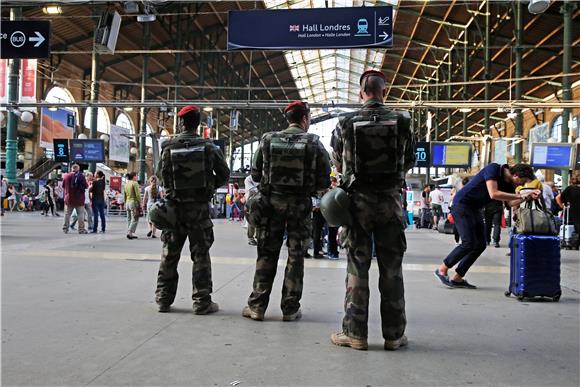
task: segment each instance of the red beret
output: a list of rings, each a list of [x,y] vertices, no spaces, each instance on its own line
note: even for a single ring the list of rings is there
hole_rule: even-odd
[[[386,77],[385,76],[381,71],[375,70],[370,69],[363,72],[359,80],[359,84],[362,84],[363,79],[368,76],[377,76],[381,78],[386,81]]]
[[[288,104],[284,110],[284,113],[286,113],[296,108],[300,108],[308,111],[309,109],[308,103],[306,102],[299,101],[295,101],[289,104]]]
[[[180,117],[182,117],[190,112],[199,112],[200,110],[197,106],[193,105],[189,105],[184,107],[178,112],[177,116]]]

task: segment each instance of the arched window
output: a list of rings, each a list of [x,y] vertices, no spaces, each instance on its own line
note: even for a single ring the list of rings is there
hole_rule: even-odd
[[[147,147],[152,147],[152,138],[148,135],[155,132],[152,127],[148,122],[146,125],[146,133],[147,135],[145,141]]]
[[[97,121],[97,130],[99,133],[110,134],[110,121],[108,113],[105,108],[98,108]],[[88,108],[85,115],[84,121],[84,125],[86,128],[90,128],[91,122],[92,112],[92,108]]]
[[[117,117],[115,123],[115,125],[129,129],[130,129],[131,133],[135,133],[135,131],[134,126],[130,117],[125,113],[120,113]]]
[[[558,115],[552,122],[552,125],[550,131],[550,138],[555,140],[557,142],[562,142],[562,115]]]
[[[45,98],[45,102],[66,103],[74,103],[75,101],[71,93],[67,89],[57,86],[53,86],[48,92]],[[78,121],[79,113],[77,108],[66,108],[73,111],[74,111]]]

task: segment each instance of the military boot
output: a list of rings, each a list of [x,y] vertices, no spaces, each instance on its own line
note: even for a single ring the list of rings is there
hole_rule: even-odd
[[[292,321],[300,319],[302,316],[301,310],[300,309],[294,313],[290,314],[284,314],[283,317],[283,321]]]
[[[210,302],[207,306],[200,308],[198,308],[195,304],[193,308],[196,315],[204,315],[214,313],[218,311],[219,310],[219,306],[218,304],[214,302]]]
[[[408,344],[408,340],[405,334],[398,339],[396,340],[385,340],[384,345],[384,349],[387,350],[396,350],[401,347],[405,346]]]
[[[158,312],[162,313],[166,313],[170,311],[170,304],[162,303],[158,305]]]
[[[247,317],[245,318],[250,318],[253,320],[259,321],[263,321],[264,319],[264,313],[259,312],[252,310],[249,306],[245,306],[242,311],[242,316]]]
[[[343,346],[350,347],[357,350],[368,350],[368,343],[366,339],[360,339],[347,336],[343,331],[338,333],[332,334],[331,339],[332,343],[339,346]]]

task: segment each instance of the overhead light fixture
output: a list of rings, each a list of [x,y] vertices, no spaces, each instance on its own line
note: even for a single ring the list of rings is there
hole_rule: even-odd
[[[156,15],[154,14],[143,14],[137,16],[137,21],[140,22],[152,22],[156,20]]]
[[[52,106],[47,109],[50,111],[57,111],[58,109],[57,107],[53,106]]]
[[[127,106],[123,109],[127,112],[129,112],[133,111],[133,107],[131,106]]]
[[[472,109],[470,108],[460,108],[459,111],[463,113],[468,113],[472,111]]]
[[[208,106],[206,107],[205,107],[202,109],[206,112],[212,112],[213,110],[213,108]]]
[[[551,0],[530,0],[528,5],[528,9],[530,13],[535,14],[539,14],[544,12],[548,9],[551,4]]]
[[[56,5],[48,5],[44,7],[43,8],[43,13],[45,14],[52,15],[61,14],[62,12],[62,10],[60,6]]]
[[[124,7],[125,13],[130,14],[136,14],[140,12],[138,3],[135,1],[127,1],[124,5]]]
[[[550,110],[552,111],[550,112],[559,113],[563,112],[563,108],[551,108]]]

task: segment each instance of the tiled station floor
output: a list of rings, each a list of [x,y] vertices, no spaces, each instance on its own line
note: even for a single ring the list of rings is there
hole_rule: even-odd
[[[251,290],[256,250],[246,243],[245,232],[238,223],[215,220],[215,243],[212,249],[214,297],[222,309],[214,315],[194,316],[191,307],[191,261],[186,247],[180,266],[180,284],[173,313],[159,314],[153,299],[161,246],[159,239],[145,239],[145,222],[139,224],[137,241],[125,239],[125,222],[119,218],[110,218],[107,233],[94,235],[62,234],[62,218],[42,217],[37,213],[11,213],[1,218],[2,282],[2,385],[133,386],[276,386],[377,386],[381,385],[464,386],[580,386],[580,252],[563,251],[562,264],[563,298],[558,302],[522,302],[503,296],[510,276],[505,238],[500,249],[489,248],[472,269],[467,279],[479,286],[478,290],[447,289],[440,286],[431,272],[453,246],[453,237],[426,230],[407,230],[408,248],[404,268],[406,289],[409,347],[395,352],[382,351],[376,268],[371,273],[371,313],[369,325],[369,351],[363,352],[333,346],[328,338],[341,324],[346,259],[343,251],[339,261],[306,260],[302,320],[294,322],[282,322],[279,306],[281,280],[286,251],[282,255],[273,295],[264,323],[244,319],[240,313]]]

